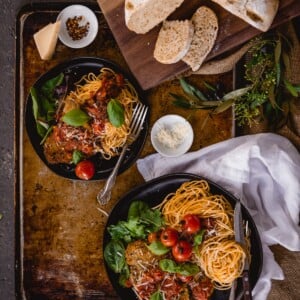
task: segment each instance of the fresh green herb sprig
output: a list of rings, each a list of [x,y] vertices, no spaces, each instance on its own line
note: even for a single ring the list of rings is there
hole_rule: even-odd
[[[260,36],[252,41],[252,46],[246,54],[246,58],[244,79],[246,83],[246,87],[235,90],[218,99],[208,100],[204,92],[189,84],[185,79],[181,78],[180,83],[185,95],[185,96],[170,94],[174,99],[173,104],[182,108],[195,109],[209,109],[213,113],[219,113],[224,111],[234,105],[235,118],[239,126],[246,125],[252,125],[260,117],[265,117],[271,124],[276,124],[284,114],[284,103],[294,97],[298,97],[300,92],[300,86],[293,85],[285,77],[285,73],[290,70],[289,51],[292,46],[288,39],[278,32],[268,36]]]

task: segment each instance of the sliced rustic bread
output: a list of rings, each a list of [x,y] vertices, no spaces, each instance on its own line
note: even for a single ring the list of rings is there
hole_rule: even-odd
[[[218,4],[231,13],[242,19],[254,27],[262,31],[267,31],[270,27],[277,12],[279,4],[279,0],[238,0],[240,1],[234,0],[211,0]]]
[[[218,30],[218,21],[217,17],[213,11],[209,8],[205,6],[200,6],[197,10],[192,17],[192,22],[194,26],[194,35],[189,49],[186,55],[181,59],[190,66],[193,71],[198,70],[209,53],[213,47],[217,36]]]
[[[194,28],[190,20],[173,20],[171,21],[164,21],[159,33],[155,46],[154,53],[154,58],[158,61],[164,64],[170,64],[175,63],[182,59],[185,56],[189,49],[193,38],[194,32]]]
[[[143,34],[146,33],[163,21],[166,20],[169,15],[178,7],[185,1],[183,0],[125,0],[125,22],[129,30],[133,31],[139,34]]]

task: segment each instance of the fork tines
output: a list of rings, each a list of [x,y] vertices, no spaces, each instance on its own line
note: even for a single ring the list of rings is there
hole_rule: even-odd
[[[138,103],[134,109],[130,126],[130,135],[132,135],[137,136],[140,132],[142,130],[144,121],[146,117],[148,109],[149,108],[141,103]]]

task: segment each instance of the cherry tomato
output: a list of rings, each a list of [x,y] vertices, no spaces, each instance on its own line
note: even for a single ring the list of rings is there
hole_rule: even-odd
[[[94,163],[88,160],[83,160],[77,164],[75,169],[75,173],[77,177],[84,180],[88,180],[90,179],[94,176],[95,172],[95,168]]]
[[[172,253],[176,261],[180,262],[184,262],[189,260],[192,254],[192,245],[188,242],[184,240],[180,240],[176,245],[172,247]]]
[[[185,215],[182,222],[183,226],[183,230],[188,233],[191,234],[193,234],[199,231],[201,227],[200,218],[199,220],[198,216],[191,214],[187,214],[189,215]]]
[[[178,240],[178,232],[174,229],[170,227],[168,227],[161,232],[160,239],[163,245],[167,247],[171,247],[175,246]]]

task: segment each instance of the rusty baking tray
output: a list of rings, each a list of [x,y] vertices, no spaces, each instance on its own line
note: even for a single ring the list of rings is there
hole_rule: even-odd
[[[88,47],[81,49],[71,49],[58,42],[53,60],[41,61],[33,40],[33,35],[38,29],[55,20],[59,12],[71,3],[53,2],[31,4],[22,8],[17,17],[16,30],[16,70],[15,87],[16,91],[15,136],[16,187],[15,192],[16,247],[16,279],[17,287],[16,294],[18,299],[118,299],[107,275],[102,258],[103,231],[108,217],[97,209],[96,194],[103,185],[103,181],[82,182],[60,177],[47,168],[35,152],[29,140],[24,124],[24,109],[29,89],[40,76],[54,66],[68,59],[82,56],[99,57],[112,60],[125,70],[130,71],[96,2],[85,1],[80,3],[93,9],[98,17],[99,31],[96,40]],[[170,113],[176,113],[188,118],[194,129],[195,138],[191,150],[195,150],[230,138],[234,135],[232,110],[210,117],[207,111],[188,111],[173,106],[169,96],[170,92],[177,93],[181,87],[175,79],[148,91],[146,96],[151,108],[149,127],[161,116]],[[118,176],[111,202],[103,208],[108,214],[122,196],[134,187],[144,182],[135,165]],[[232,73],[204,78],[210,84],[221,80],[229,91],[232,87]],[[155,153],[148,136],[140,157]],[[196,85],[201,78],[192,75],[189,80]]]

